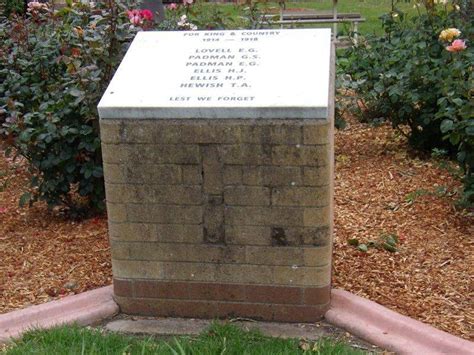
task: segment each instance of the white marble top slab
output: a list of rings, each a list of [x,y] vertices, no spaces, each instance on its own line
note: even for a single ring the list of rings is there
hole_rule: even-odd
[[[161,119],[200,118],[206,119],[247,118],[251,119],[266,118],[327,118],[328,107],[330,71],[331,35],[330,29],[276,29],[270,30],[160,32],[139,32],[134,40],[98,106],[100,118]]]

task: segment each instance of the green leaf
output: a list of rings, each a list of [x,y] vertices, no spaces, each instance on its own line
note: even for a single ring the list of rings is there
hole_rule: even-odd
[[[378,93],[380,94],[381,93],[385,90],[383,83],[379,82],[377,82],[374,87],[374,90]]]
[[[99,178],[103,176],[103,171],[102,167],[98,167],[94,168],[92,175],[97,178]]]
[[[348,244],[354,246],[358,246],[359,244],[359,242],[357,238],[352,238],[347,240]]]
[[[398,237],[397,239],[396,235],[389,235],[385,237],[385,243],[387,243],[387,244],[395,247],[398,241]]]
[[[75,97],[79,97],[84,96],[84,92],[76,88],[71,88],[69,91],[70,95],[74,96]]]
[[[368,252],[368,248],[366,244],[359,244],[357,248],[360,251],[364,252]]]
[[[460,134],[456,132],[452,132],[449,136],[449,140],[451,144],[455,145],[455,146],[459,144],[461,138]]]
[[[458,106],[462,106],[464,103],[464,101],[460,98],[456,98],[452,100],[454,104],[456,104]]]
[[[372,240],[370,240],[369,242],[368,240],[367,246],[370,248],[376,247],[377,246],[377,242]]]
[[[454,123],[453,121],[448,119],[445,119],[441,122],[440,129],[442,133],[445,133],[453,129]]]
[[[86,168],[85,173],[84,171],[84,176],[87,180],[88,179],[92,176],[93,171],[89,168]]]
[[[21,132],[19,136],[20,141],[25,142],[29,142],[29,141],[31,137],[31,130],[25,130]]]
[[[74,173],[75,168],[75,165],[74,164],[70,164],[66,166],[66,170],[70,175],[73,171]]]
[[[392,245],[387,242],[386,242],[382,244],[383,249],[384,249],[390,252],[396,252],[397,250],[397,248],[393,245]]]
[[[31,199],[31,195],[28,191],[27,193],[25,193],[20,197],[19,204],[20,207],[23,207],[30,203]]]

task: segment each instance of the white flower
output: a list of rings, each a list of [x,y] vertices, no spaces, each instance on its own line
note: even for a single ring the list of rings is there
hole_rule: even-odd
[[[177,22],[178,26],[185,26],[187,23],[187,17],[186,15],[182,15],[180,19],[181,20]]]
[[[198,29],[196,25],[189,22],[188,23],[188,19],[186,15],[182,15],[180,19],[177,23],[178,26],[184,29],[192,30],[194,31]]]
[[[34,12],[48,9],[48,5],[46,3],[42,3],[37,1],[32,1],[28,3],[27,7],[27,11],[30,12]]]

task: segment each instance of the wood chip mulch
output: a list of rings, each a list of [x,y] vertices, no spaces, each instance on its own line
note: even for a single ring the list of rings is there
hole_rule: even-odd
[[[370,127],[351,119],[346,130],[336,132],[335,229],[334,269],[333,285],[370,299],[399,312],[466,339],[474,340],[474,216],[467,211],[456,209],[454,205],[460,184],[437,160],[421,159],[411,152],[403,138],[388,126]],[[106,218],[100,217],[79,222],[74,222],[49,213],[44,205],[39,204],[27,209],[18,207],[18,200],[28,184],[28,176],[24,163],[6,158],[0,153],[0,314],[110,284],[112,278]],[[396,234],[399,239],[398,251],[394,253],[372,247],[365,253],[348,244],[347,240],[355,238],[362,243],[379,239],[382,234]]]
[[[468,339],[474,339],[474,282],[474,217],[465,211],[458,211],[453,207],[457,195],[450,196],[460,188],[459,183],[435,160],[422,160],[411,154],[405,140],[387,125],[375,128],[351,120],[348,129],[336,134],[335,234],[334,269],[333,285],[370,299],[398,312],[432,325],[440,329]],[[394,253],[373,248],[366,254],[347,244],[347,239],[357,238],[361,243],[379,239],[383,234],[397,234],[400,240],[399,251]]]
[[[107,222],[105,217],[99,217],[79,222],[66,220],[60,216],[55,216],[48,212],[45,204],[37,204],[30,208],[19,208],[18,203],[20,197],[29,184],[26,164],[6,158],[0,153],[0,314],[12,310],[46,302],[69,295],[111,284],[112,280],[109,244],[107,237]]]

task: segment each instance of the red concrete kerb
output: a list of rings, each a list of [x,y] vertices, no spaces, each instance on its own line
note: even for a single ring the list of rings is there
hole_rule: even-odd
[[[371,301],[342,290],[332,289],[330,310],[325,315],[326,320],[334,325],[345,329],[351,333],[375,345],[400,354],[415,354],[420,355],[451,354],[455,355],[474,354],[474,343],[467,341],[405,316],[399,314]],[[20,336],[27,330],[35,327],[46,328],[66,323],[77,323],[83,325],[89,325],[110,317],[118,313],[119,308],[113,299],[113,290],[111,285],[44,304],[0,315],[0,343],[4,343]]]
[[[346,291],[332,288],[330,310],[326,313],[325,318],[329,323],[345,329],[351,333],[375,345],[400,354],[427,354],[431,355],[440,354],[451,354],[455,355],[474,354],[474,343],[444,332],[424,323],[402,315],[372,301],[363,298]]]
[[[67,323],[77,323],[81,325],[89,325],[112,316],[118,312],[119,308],[113,299],[113,291],[112,286],[106,286],[101,288],[75,295],[43,304],[34,306],[0,315],[0,343],[5,343],[20,336],[26,331],[33,328],[47,328]]]

